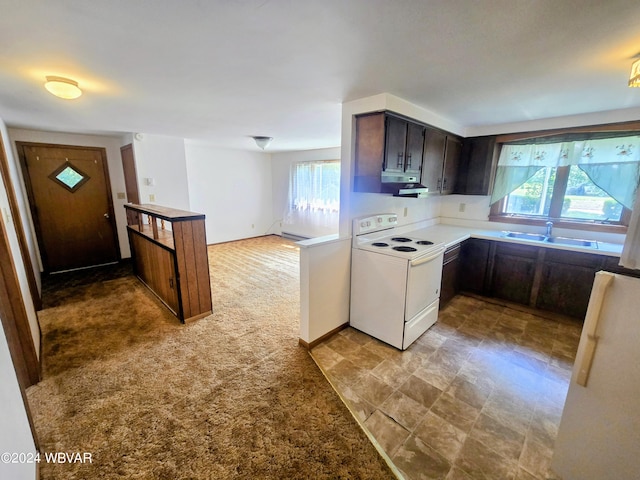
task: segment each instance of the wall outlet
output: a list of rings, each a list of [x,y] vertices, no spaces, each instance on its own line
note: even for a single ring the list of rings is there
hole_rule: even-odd
[[[254,229],[255,227],[255,225],[253,224],[251,224],[251,228]]]
[[[460,203],[459,206],[459,212],[465,212],[466,206],[466,204],[464,203]]]
[[[150,194],[149,197],[149,201],[151,202],[155,202],[155,196],[154,194]]]
[[[404,217],[407,217],[408,213],[408,207],[404,207]]]

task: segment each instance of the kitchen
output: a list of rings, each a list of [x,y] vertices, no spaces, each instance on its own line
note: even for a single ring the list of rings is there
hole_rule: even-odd
[[[371,362],[372,349],[380,355],[378,362],[382,362],[384,357],[375,347],[381,342],[369,343],[370,335],[400,350],[413,348],[403,343],[402,331],[389,327],[399,313],[388,305],[396,303],[395,286],[403,276],[410,282],[411,273],[393,273],[390,259],[382,269],[374,268],[373,259],[366,274],[361,274],[362,250],[370,257],[388,257],[394,245],[413,246],[418,249],[418,253],[404,253],[400,255],[416,255],[414,263],[430,254],[421,252],[416,240],[427,240],[451,250],[462,243],[458,258],[460,281],[465,291],[495,298],[497,305],[509,305],[523,311],[542,316],[557,313],[579,319],[584,318],[595,272],[603,268],[620,272],[618,261],[625,236],[614,233],[573,230],[539,222],[538,226],[508,223],[489,223],[489,197],[454,196],[439,196],[441,218],[398,225],[411,208],[390,206],[399,198],[381,194],[390,204],[354,220],[353,241],[344,248],[353,248],[352,263],[352,290],[350,320],[353,327],[335,334],[341,328],[335,324],[326,326],[333,335],[321,342],[316,358],[347,403],[353,406],[355,416],[361,419],[383,446],[394,462],[402,463],[403,447],[388,440],[390,430],[405,441],[412,429],[389,413],[391,408],[378,399],[376,405],[376,394],[383,400],[394,390],[386,390],[394,384],[383,371],[373,372],[385,363],[373,363],[369,376],[358,369],[368,380],[353,378],[353,370],[348,367],[350,359],[358,358],[358,352],[368,352],[361,362]],[[562,377],[570,376],[571,350],[578,346],[558,345],[557,355],[570,355]],[[455,377],[448,372],[447,382],[437,384],[444,377],[430,378],[431,384],[446,390]],[[474,328],[463,320],[457,319],[453,324],[479,335],[478,327]],[[394,423],[381,428],[379,418],[394,418],[401,427]],[[526,279],[517,267],[522,256],[526,259]],[[551,458],[549,451],[538,460],[538,465],[549,465]],[[405,340],[413,313],[405,318],[400,313],[400,325],[406,320]],[[366,231],[369,225],[380,225],[380,233],[372,235]],[[359,291],[361,283],[373,293],[368,297]],[[451,316],[445,307],[445,326],[450,326]],[[473,217],[465,218],[469,213],[462,211],[470,203]],[[419,457],[425,453],[418,448],[410,454]],[[328,246],[335,249],[336,239],[328,239]],[[543,323],[538,338],[545,338],[545,328]],[[371,424],[373,417],[386,408],[387,413],[378,415],[378,419]],[[309,251],[319,247],[317,243],[309,242]],[[558,325],[550,320],[548,328],[552,330]],[[391,99],[396,107],[402,104],[398,99]],[[349,152],[356,162],[357,150]],[[369,333],[367,337],[358,336],[358,331]],[[354,291],[358,304],[354,313]],[[407,285],[407,306],[411,294]],[[332,275],[336,273],[336,266],[331,264]],[[379,104],[373,111],[385,110]],[[540,307],[547,310],[533,310],[529,307]],[[402,236],[415,241],[403,242]],[[417,339],[418,348],[426,347]],[[443,335],[443,330],[436,330],[436,335]],[[481,336],[492,331],[487,327]],[[476,304],[475,308],[482,310],[482,304]],[[574,340],[580,335],[573,330]],[[389,382],[380,384],[380,378]],[[591,241],[574,239],[599,239]],[[423,199],[410,200],[417,203]],[[392,395],[401,395],[398,390]],[[443,293],[446,283],[443,279]]]

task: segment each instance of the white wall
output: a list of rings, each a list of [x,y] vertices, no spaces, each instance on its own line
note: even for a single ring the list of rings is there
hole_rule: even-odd
[[[137,134],[134,138],[133,145],[141,204],[154,204],[184,210],[190,210],[189,191],[185,150],[185,143],[182,138],[143,134]],[[146,185],[145,179],[153,179],[154,185]],[[152,201],[150,195],[155,196]]]
[[[40,131],[10,128],[9,133],[15,158],[17,158],[16,141],[95,147],[105,148],[111,186],[112,199],[115,213],[118,239],[122,258],[130,258],[130,251],[126,229],[126,215],[123,206],[127,199],[118,199],[117,194],[126,192],[120,151],[120,147],[124,145],[127,140],[122,136],[110,136],[90,135]]]
[[[337,233],[337,231],[323,229],[308,223],[294,223],[288,224],[285,214],[288,206],[288,196],[291,165],[296,162],[328,160],[340,160],[340,147],[320,149],[277,153],[271,154],[272,170],[273,208],[272,215],[276,222],[271,232],[279,234],[283,231],[305,237],[312,238]]]
[[[321,239],[312,239],[299,242],[300,248],[300,301],[301,305],[300,326],[300,339],[307,343],[311,343],[331,331],[341,326],[349,321],[350,288],[350,271],[351,243],[349,239],[338,239],[336,234],[330,241],[321,241]]]
[[[0,453],[29,453],[34,454],[36,451],[24,404],[11,358],[4,330],[0,329],[0,386],[0,403],[1,407],[0,412]],[[36,463],[27,464],[7,464],[3,460],[0,464],[0,478],[16,480],[33,480],[37,478],[36,469]]]
[[[270,234],[277,220],[273,215],[271,159],[269,154],[264,153],[220,148],[194,141],[187,141],[185,147],[191,210],[206,214],[207,243],[211,244],[216,243]]]

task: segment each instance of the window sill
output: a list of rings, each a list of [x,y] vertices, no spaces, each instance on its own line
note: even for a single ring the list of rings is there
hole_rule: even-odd
[[[489,215],[489,221],[496,222],[534,226],[538,226],[545,227],[546,222],[552,221],[555,228],[563,228],[577,230],[601,232],[627,234],[627,226],[616,224],[606,224],[587,221],[569,221],[565,219],[551,218],[537,218],[513,215]]]

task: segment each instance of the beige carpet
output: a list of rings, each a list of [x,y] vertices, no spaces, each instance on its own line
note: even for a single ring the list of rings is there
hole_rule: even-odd
[[[139,479],[310,478],[394,478],[391,472],[322,375],[307,352],[297,345],[299,314],[298,251],[293,243],[271,236],[208,247],[215,314],[190,325],[180,325],[132,275],[84,283],[77,281],[47,294],[46,307],[39,315],[43,334],[44,380],[27,391],[42,452],[91,452],[93,464],[41,464],[42,479],[130,478]]]

